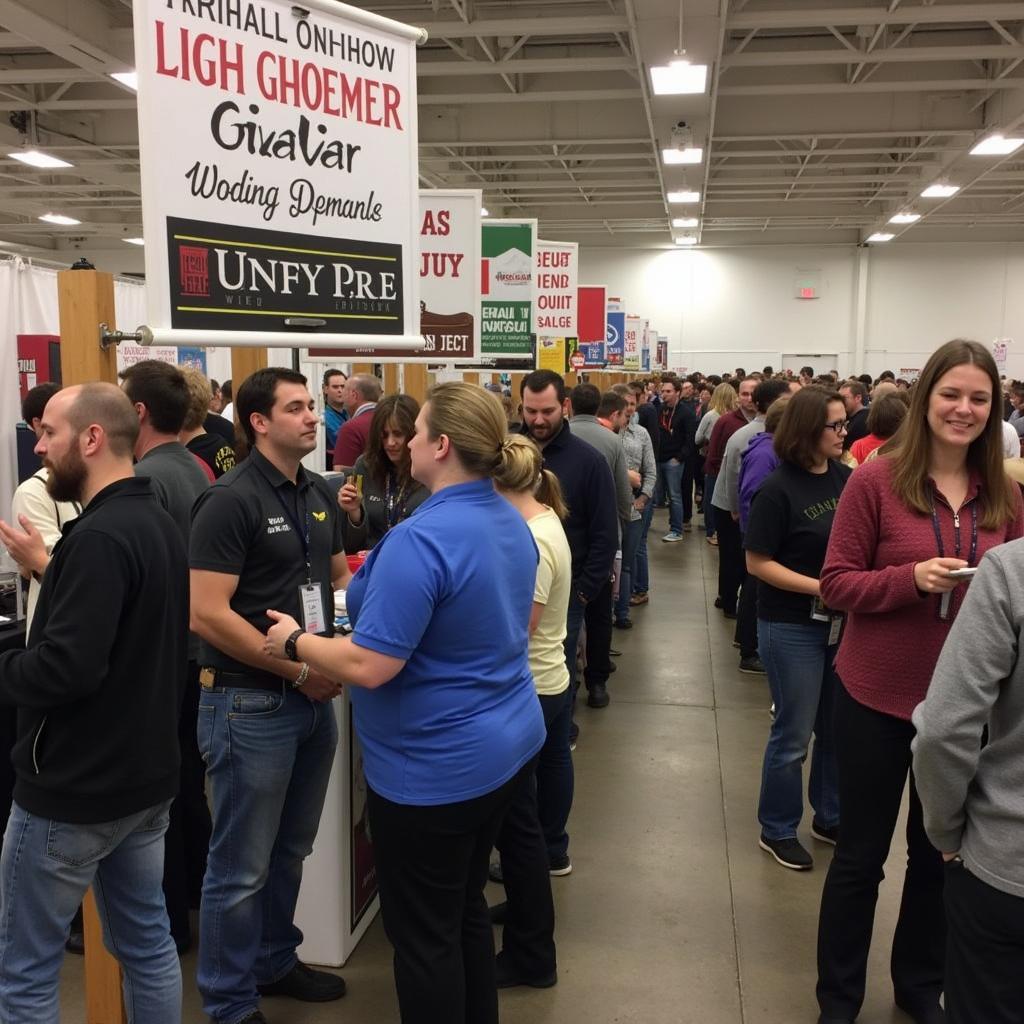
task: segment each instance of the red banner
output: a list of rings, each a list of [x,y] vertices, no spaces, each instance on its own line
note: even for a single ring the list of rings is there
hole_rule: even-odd
[[[578,333],[580,343],[597,342],[604,342],[606,335],[606,286],[579,286],[578,291]]]

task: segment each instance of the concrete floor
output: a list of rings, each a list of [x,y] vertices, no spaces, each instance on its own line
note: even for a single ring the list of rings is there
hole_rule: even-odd
[[[814,998],[816,925],[820,893],[831,848],[810,840],[808,813],[801,834],[817,863],[809,874],[785,870],[758,849],[756,811],[761,759],[769,724],[767,686],[764,678],[739,674],[731,627],[714,608],[718,554],[696,530],[675,546],[660,543],[666,513],[658,511],[651,533],[652,602],[634,611],[634,630],[614,632],[618,671],[610,679],[611,707],[598,711],[579,707],[581,737],[575,756],[577,790],[570,826],[573,874],[552,880],[556,903],[559,983],[553,990],[507,990],[500,995],[503,1024],[813,1024],[818,1013]],[[350,992],[340,1004],[309,1006],[269,999],[262,1006],[270,1024],[324,1024],[340,1020],[382,1023],[398,1020],[389,949],[378,919],[343,970]],[[906,1024],[910,1019],[893,1007],[887,966],[906,849],[901,837],[894,844],[876,915],[876,937],[861,1024]],[[82,960],[69,956],[61,979],[64,1024],[84,1024]],[[205,1022],[194,985],[195,954],[184,958],[186,1024]]]

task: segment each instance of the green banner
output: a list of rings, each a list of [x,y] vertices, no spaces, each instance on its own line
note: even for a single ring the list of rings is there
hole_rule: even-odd
[[[533,349],[531,337],[533,297],[536,221],[482,224],[481,307],[481,352],[483,356],[510,358],[533,357]]]

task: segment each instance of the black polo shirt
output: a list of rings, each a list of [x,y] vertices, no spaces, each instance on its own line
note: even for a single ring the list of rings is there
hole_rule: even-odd
[[[320,583],[322,604],[328,628],[324,635],[333,635],[332,555],[344,551],[340,513],[334,495],[322,477],[299,466],[296,485],[287,479],[254,447],[246,460],[222,476],[201,495],[194,506],[190,545],[190,568],[225,573],[240,578],[230,607],[262,633],[272,625],[265,612],[269,608],[286,612],[302,622],[299,588],[307,582],[303,537],[308,525],[310,563],[313,582]],[[238,662],[202,639],[200,650],[200,664],[233,672],[253,672],[251,667]]]

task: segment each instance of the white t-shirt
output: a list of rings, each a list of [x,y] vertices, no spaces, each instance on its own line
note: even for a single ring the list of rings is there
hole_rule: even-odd
[[[534,602],[545,606],[529,644],[528,655],[537,693],[544,696],[552,696],[564,692],[569,684],[569,674],[565,658],[564,645],[567,629],[567,611],[571,588],[571,552],[561,521],[550,508],[529,519],[528,524],[538,548],[539,556],[534,596]]]

